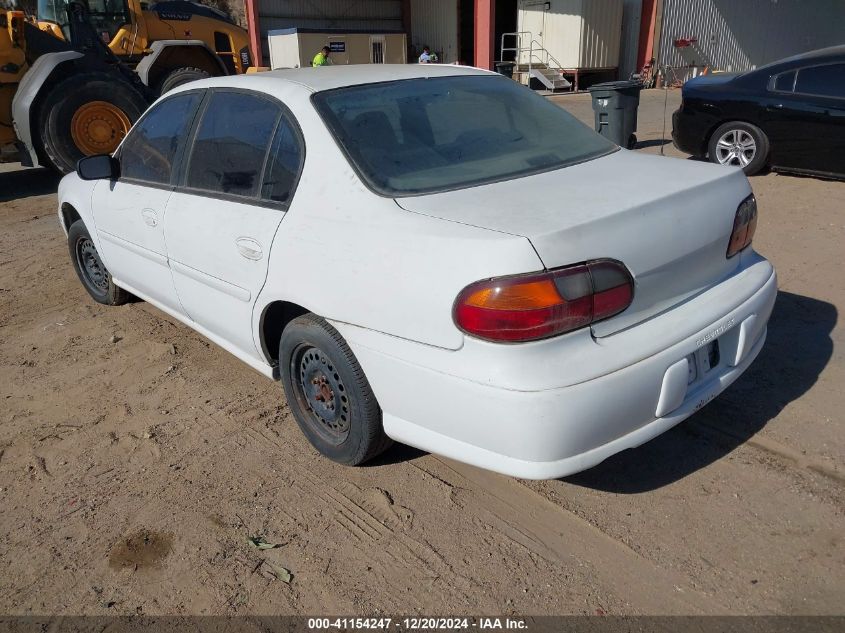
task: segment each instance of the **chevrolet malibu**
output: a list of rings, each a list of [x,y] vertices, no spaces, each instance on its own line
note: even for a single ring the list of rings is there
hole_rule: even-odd
[[[762,348],[777,289],[773,266],[751,248],[758,212],[747,180],[740,169],[635,154],[611,144],[561,109],[510,80],[478,69],[443,66],[367,66],[291,70],[192,82],[157,100],[127,135],[114,156],[85,157],[59,187],[59,214],[77,275],[94,301],[113,306],[139,296],[202,334],[271,379],[281,381],[295,419],[316,450],[338,462],[355,466],[376,456],[394,440],[502,473],[527,478],[553,478],[577,472],[660,434],[706,405],[744,372]]]

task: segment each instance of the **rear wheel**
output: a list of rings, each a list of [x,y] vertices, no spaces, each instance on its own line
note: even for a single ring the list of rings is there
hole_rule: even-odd
[[[756,126],[745,122],[734,121],[721,125],[711,136],[708,147],[708,154],[710,161],[719,164],[737,166],[742,168],[746,175],[753,175],[763,169],[767,162],[769,151],[769,142],[764,132]]]
[[[382,428],[382,413],[367,379],[351,350],[338,332],[324,320],[311,313],[292,320],[285,328],[280,339],[279,361],[282,372],[282,380],[289,405],[302,431],[314,447],[325,456],[337,462],[348,465],[358,465],[371,459],[385,450],[392,443]]]
[[[210,74],[206,71],[198,68],[189,67],[179,68],[168,73],[159,83],[159,94],[164,94],[176,87],[190,82],[202,79],[209,78]]]
[[[148,105],[147,101],[130,83],[105,73],[79,73],[53,86],[38,111],[41,148],[53,168],[62,173],[69,173],[75,169],[77,161],[84,156],[113,153],[131,126],[140,116]]]

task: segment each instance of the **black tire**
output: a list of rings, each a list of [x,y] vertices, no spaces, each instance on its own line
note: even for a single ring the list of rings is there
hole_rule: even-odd
[[[769,140],[763,131],[755,125],[740,121],[732,121],[720,125],[712,134],[708,143],[708,157],[711,162],[718,164],[728,164],[741,167],[746,175],[753,175],[764,169],[767,165],[770,147]],[[753,139],[754,147],[753,155],[747,150],[743,150],[740,144],[736,142],[733,157],[725,160],[729,150],[723,146],[719,146],[720,140],[724,138],[740,141],[747,136]],[[743,154],[744,158],[739,157],[739,151]]]
[[[632,133],[629,138],[627,142],[627,149],[632,150],[634,149],[636,145],[638,140],[636,135]]]
[[[288,403],[302,431],[314,447],[323,455],[336,462],[352,466],[362,464],[383,452],[393,442],[384,434],[381,410],[365,375],[352,352],[340,334],[322,318],[309,313],[295,319],[286,326],[280,340],[279,359],[283,384]]]
[[[86,155],[73,139],[71,130],[74,114],[83,106],[91,102],[102,101],[117,107],[132,125],[148,107],[148,100],[128,82],[115,75],[102,72],[77,73],[53,86],[37,110],[37,120],[40,136],[39,145],[51,167],[61,173],[68,173],[75,170],[77,161]],[[113,142],[99,153],[112,153],[122,137],[122,133],[112,138]]]
[[[130,300],[132,295],[123,289],[115,285],[111,275],[103,264],[89,233],[82,220],[78,220],[73,223],[68,231],[68,245],[72,263],[79,278],[85,288],[94,300],[101,304],[114,306],[123,304]]]
[[[207,71],[193,67],[185,67],[173,70],[163,77],[159,83],[158,94],[162,95],[176,87],[192,81],[208,78],[211,76]]]

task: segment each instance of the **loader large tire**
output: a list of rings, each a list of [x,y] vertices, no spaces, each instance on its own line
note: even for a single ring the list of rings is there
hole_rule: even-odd
[[[178,68],[170,72],[160,81],[159,86],[158,94],[162,95],[168,92],[174,88],[190,82],[208,78],[211,76],[207,71],[197,68],[191,67],[185,67],[183,68]]]
[[[62,173],[68,173],[74,170],[79,159],[89,155],[113,153],[131,126],[141,115],[148,105],[147,99],[126,80],[101,72],[77,73],[54,85],[41,103],[37,117],[40,146],[47,160],[54,169]]]

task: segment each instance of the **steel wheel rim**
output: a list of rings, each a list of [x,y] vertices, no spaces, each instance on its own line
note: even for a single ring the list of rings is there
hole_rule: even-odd
[[[115,151],[131,126],[128,116],[118,107],[113,104],[103,101],[91,101],[81,106],[74,114],[71,121],[71,136],[76,146],[84,155],[109,154]]]
[[[323,440],[336,446],[342,444],[348,437],[351,425],[351,411],[347,390],[337,368],[328,356],[318,348],[305,343],[297,347],[291,358],[291,375],[295,393],[300,409],[305,416],[308,424]]]
[[[744,167],[751,163],[756,155],[757,149],[756,142],[753,137],[748,131],[741,129],[734,129],[726,132],[718,139],[716,146],[716,158],[719,163],[725,165],[733,165]]]
[[[76,255],[79,268],[89,285],[102,293],[107,293],[109,284],[108,273],[100,258],[92,241],[88,238],[82,238],[77,241],[76,248]]]

